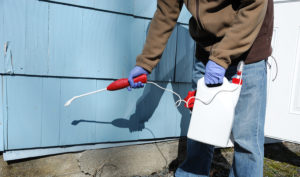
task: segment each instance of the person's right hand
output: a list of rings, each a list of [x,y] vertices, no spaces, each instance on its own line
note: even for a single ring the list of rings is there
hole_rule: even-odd
[[[208,86],[218,86],[223,84],[223,79],[225,75],[226,69],[214,62],[215,61],[209,60],[207,64],[206,65],[204,80],[205,80],[205,84]]]
[[[129,76],[128,77],[128,81],[130,85],[130,87],[128,87],[128,91],[131,91],[133,87],[134,88],[140,88],[144,87],[144,84],[142,82],[134,83],[133,78],[137,77],[143,74],[149,75],[147,74],[149,74],[148,71],[147,71],[143,68],[139,66],[135,66],[130,72]]]

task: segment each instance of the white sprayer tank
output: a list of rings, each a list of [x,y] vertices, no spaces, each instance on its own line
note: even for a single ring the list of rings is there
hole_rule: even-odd
[[[242,72],[243,63],[240,63],[238,70],[238,78],[239,83],[230,83],[225,77],[222,85],[217,87],[207,87],[204,81],[204,77],[200,79],[197,84],[197,91],[194,105],[191,119],[187,136],[191,139],[208,144],[220,147],[227,147],[229,142],[232,126],[234,119],[235,106],[237,104],[240,93],[242,81],[240,77]]]

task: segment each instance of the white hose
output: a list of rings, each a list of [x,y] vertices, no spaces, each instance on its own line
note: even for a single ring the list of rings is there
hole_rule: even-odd
[[[204,101],[200,99],[195,97],[196,96],[191,97],[186,101],[182,99],[180,95],[174,91],[171,90],[166,88],[161,87],[161,86],[154,82],[148,81],[147,84],[152,84],[161,89],[166,91],[170,92],[178,97],[178,99],[175,103],[175,106],[178,107],[181,105],[181,102],[184,102],[188,108],[189,102],[190,102],[192,98],[196,98],[194,99],[200,101],[204,104],[207,105],[211,103],[216,96],[217,95],[222,92],[233,92],[238,89],[239,86],[231,90],[221,90],[214,95],[214,97],[212,97],[212,99],[207,102]],[[82,97],[94,94],[100,92],[108,90],[105,87],[104,89],[100,89],[95,91],[89,92],[81,95],[75,96],[66,102],[64,106],[66,107],[70,105],[74,100]],[[241,71],[242,71],[243,66],[243,62],[239,65],[238,70]],[[242,74],[240,77],[240,83],[237,85],[240,85],[242,80]]]

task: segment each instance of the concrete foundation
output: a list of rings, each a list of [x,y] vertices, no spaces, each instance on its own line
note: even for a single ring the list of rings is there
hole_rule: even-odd
[[[112,148],[105,149],[91,150],[75,153],[70,153],[30,159],[6,162],[3,161],[2,155],[0,155],[0,177],[91,177],[145,177],[149,176],[154,177],[172,177],[174,171],[180,163],[184,160],[185,154],[185,140],[179,141],[174,139],[173,141]],[[284,142],[265,145],[265,157],[264,176],[300,176],[300,145]],[[223,177],[228,176],[233,157],[233,148],[228,148],[224,149],[216,149],[214,155],[211,171],[211,176],[216,177]],[[156,172],[161,172],[157,174],[151,175]]]
[[[39,177],[43,176],[52,177],[80,177],[95,176],[108,177],[131,176],[138,176],[149,175],[155,172],[160,171],[168,167],[169,164],[177,158],[179,142],[178,140],[148,144],[104,149],[92,150],[75,153],[70,153],[39,158],[30,159],[8,162],[3,161],[2,154],[0,157],[0,177]]]

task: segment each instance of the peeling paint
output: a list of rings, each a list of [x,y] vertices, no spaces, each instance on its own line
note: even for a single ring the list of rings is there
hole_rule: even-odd
[[[12,52],[10,47],[11,45],[10,41],[6,41],[8,42],[5,42],[4,47],[4,65],[5,73],[9,74],[13,74],[14,73],[13,66],[13,57]]]
[[[7,41],[4,45],[4,56],[6,56],[8,46],[8,42]]]

